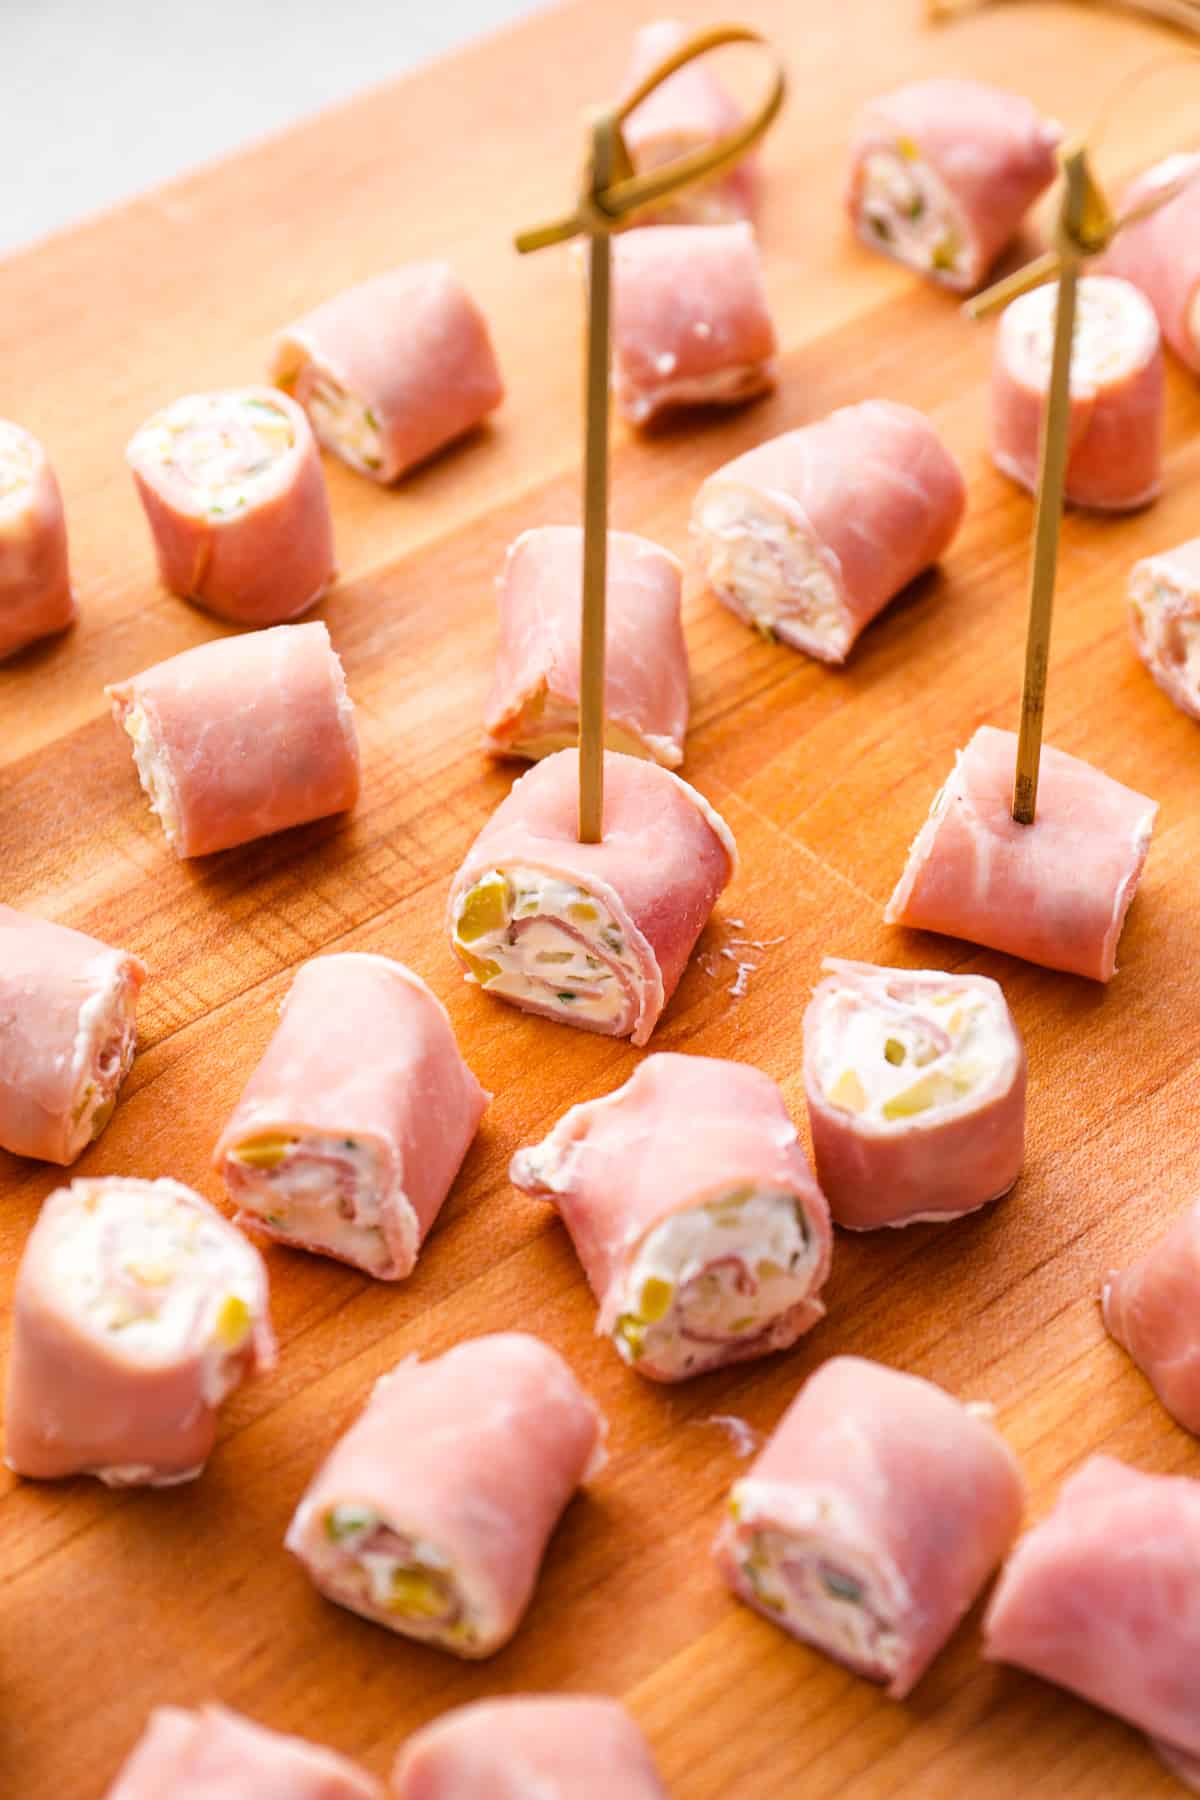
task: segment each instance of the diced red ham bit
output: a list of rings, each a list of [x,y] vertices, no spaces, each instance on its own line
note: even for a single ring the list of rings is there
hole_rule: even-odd
[[[351,808],[358,798],[360,770],[354,708],[346,690],[343,669],[322,621],[214,640],[185,651],[105,690],[117,721],[131,737],[138,775],[170,845],[181,858],[205,855]]]
[[[1165,339],[1177,356],[1193,371],[1200,371],[1200,153],[1174,154],[1147,170],[1124,191],[1117,214],[1122,215],[1151,200],[1164,189],[1178,188],[1174,197],[1140,220],[1118,232],[1100,265],[1105,272],[1135,284],[1153,307]]]
[[[411,1737],[401,1751],[391,1776],[394,1800],[668,1800],[643,1733],[622,1705],[612,1699],[573,1695],[516,1695],[478,1702],[449,1711]]]
[[[341,1755],[303,1740],[271,1731],[218,1704],[191,1711],[169,1706],[152,1711],[146,1729],[107,1793],[106,1800],[385,1800],[382,1785]]]
[[[646,173],[730,135],[745,122],[744,109],[728,94],[707,57],[684,66],[655,89],[625,120],[621,132],[637,173]],[[757,160],[748,154],[729,170],[664,200],[652,211],[638,217],[643,224],[716,224],[748,218],[755,208],[759,184]],[[661,20],[648,23],[636,32],[631,57],[620,96],[626,99],[649,74],[682,46],[691,32],[676,20]]]
[[[715,1549],[718,1568],[739,1597],[785,1630],[884,1686],[899,1700],[909,1693],[959,1624],[1019,1530],[1025,1488],[1015,1457],[978,1408],[966,1407],[932,1383],[856,1357],[840,1356],[827,1361],[809,1378],[746,1475],[735,1484]]]
[[[549,526],[526,531],[510,546],[498,587],[500,637],[491,690],[484,710],[485,747],[494,754],[538,758],[577,743],[581,660],[580,642],[583,537],[580,528]],[[610,747],[675,767],[681,762],[688,717],[688,661],[681,620],[681,565],[673,555],[646,539],[627,533],[607,534],[605,730]]]
[[[335,295],[293,323],[277,338],[270,377],[304,406],[320,441],[350,466],[380,483],[389,484],[474,427],[503,401],[504,390],[485,318],[447,263],[406,264]]]
[[[0,661],[48,635],[61,631],[73,623],[78,613],[70,582],[65,517],[59,485],[44,448],[33,435],[16,424],[0,418]]]
[[[1200,1436],[1200,1204],[1198,1200],[1176,1219],[1166,1234],[1124,1270],[1110,1270],[1102,1290],[1103,1317],[1107,1329],[1145,1374],[1165,1408],[1187,1429]]]
[[[1157,684],[1179,709],[1192,718],[1200,719],[1200,537],[1137,562],[1131,573],[1129,585],[1130,625],[1134,648]]]

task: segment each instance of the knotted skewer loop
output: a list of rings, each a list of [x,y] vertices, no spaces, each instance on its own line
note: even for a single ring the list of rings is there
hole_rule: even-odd
[[[1200,0],[1112,0],[1117,9],[1140,13],[1187,31],[1200,33]],[[925,9],[926,18],[931,23],[940,23],[980,10],[989,0],[926,0]]]

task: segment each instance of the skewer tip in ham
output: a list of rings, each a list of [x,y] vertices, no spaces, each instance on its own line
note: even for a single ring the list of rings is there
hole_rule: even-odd
[[[44,448],[34,436],[15,423],[0,419],[0,661],[42,638],[65,629],[75,621],[77,609],[70,581],[65,517],[59,485]]]
[[[384,1800],[382,1786],[344,1757],[308,1741],[269,1730],[220,1705],[207,1705],[193,1712],[170,1706],[155,1708],[139,1741],[106,1794],[105,1800]]]
[[[265,1265],[255,1248],[205,1200],[177,1181],[107,1177],[75,1181],[47,1198],[26,1245],[15,1284],[6,1417],[6,1461],[18,1474],[43,1480],[88,1473],[111,1486],[173,1486],[199,1476],[214,1444],[219,1405],[247,1377],[274,1364]]]
[[[839,409],[824,419],[764,442],[716,471],[701,487],[693,508],[691,528],[700,569],[718,599],[749,625],[824,662],[842,663],[862,630],[920,573],[940,558],[957,533],[966,505],[966,485],[960,469],[925,416],[906,406],[877,400]]]
[[[887,968],[829,958],[804,1018],[805,1088],[818,1177],[837,1224],[856,1230],[958,1218],[1006,1194],[1016,1181],[1023,1160],[1027,1066],[1023,1042],[999,984],[989,978]]]
[[[237,1222],[285,1243],[339,1258],[380,1279],[397,1280],[409,1275],[466,1153],[489,1099],[461,1057],[446,1010],[423,981],[400,963],[372,954],[346,953],[317,957],[299,968],[283,1007],[282,1019],[218,1142],[213,1160],[238,1211]]]
[[[1159,687],[1183,713],[1200,720],[1200,537],[1179,546],[1139,561],[1131,572],[1129,584],[1130,627],[1135,650]]]
[[[938,78],[911,83],[870,102],[859,116],[853,136],[846,204],[861,241],[951,289],[967,293],[981,285],[998,255],[1015,236],[1028,209],[1054,180],[1061,126],[1043,119],[1027,99],[972,79]]]
[[[1168,1233],[1125,1269],[1109,1271],[1102,1289],[1103,1319],[1109,1332],[1145,1374],[1166,1410],[1186,1429],[1200,1436],[1200,1203],[1196,1201],[1174,1222]]]
[[[500,638],[491,690],[484,710],[485,746],[492,754],[537,759],[578,742],[583,534],[578,527],[552,526],[525,531],[509,548],[498,588]],[[681,619],[682,568],[677,558],[648,540],[628,533],[610,532],[607,539],[605,735],[609,748],[676,767],[681,763],[688,716],[688,661]]]
[[[480,423],[505,398],[503,385],[484,316],[447,263],[406,264],[333,296],[289,326],[276,341],[270,378],[302,404],[321,443],[349,466],[382,484],[389,484]]]
[[[236,624],[270,626],[297,617],[317,602],[333,582],[335,567],[331,513],[317,446],[302,408],[272,388],[249,387],[185,396],[151,418],[132,438],[125,453],[152,533],[162,582],[169,590]]]
[[[0,1149],[64,1165],[71,1164],[106,1127],[136,1051],[136,1004],[147,972],[139,958],[79,932],[0,904]]]
[[[639,1373],[668,1382],[790,1346],[825,1314],[819,1294],[830,1268],[833,1238],[828,1211],[776,1084],[760,1070],[728,1060],[660,1053],[646,1058],[623,1088],[570,1109],[542,1143],[517,1152],[509,1171],[514,1185],[553,1204],[561,1214],[600,1306],[596,1328]]]
[[[364,1412],[339,1441],[310,1485],[289,1526],[285,1542],[326,1597],[393,1631],[468,1658],[488,1657],[512,1637],[527,1609],[549,1538],[577,1487],[600,1465],[604,1420],[561,1356],[537,1339],[519,1332],[472,1338],[428,1362],[409,1357],[377,1382]]]
[[[905,869],[884,913],[885,922],[961,938],[1049,967],[1107,983],[1116,971],[1116,948],[1147,857],[1158,804],[1079,759],[1048,746],[1042,747],[1036,817],[1031,825],[1018,824],[1010,814],[1017,745],[1016,734],[983,725],[957,757],[954,768],[911,847]]]
[[[1151,200],[1162,188],[1179,186],[1179,193],[1143,219],[1121,229],[1102,260],[1105,271],[1135,284],[1153,307],[1166,342],[1191,370],[1200,372],[1200,153],[1173,154],[1144,172],[1122,195],[1121,214]]]
[[[643,1045],[671,997],[716,900],[736,871],[736,850],[728,825],[693,788],[651,761],[605,752],[603,838],[597,845],[578,841],[579,758],[576,750],[563,750],[537,763],[514,786],[475,840],[450,889],[447,923],[451,943],[471,982],[526,1011]]]
[[[613,242],[613,378],[616,407],[630,423],[643,427],[663,412],[688,406],[740,404],[774,387],[777,340],[768,305],[757,244],[751,225],[739,224],[636,228],[620,235]]]
[[[394,1800],[668,1800],[644,1736],[625,1708],[613,1699],[579,1695],[515,1695],[475,1702],[450,1711],[412,1736],[401,1751],[391,1777]]]
[[[783,1629],[885,1687],[893,1699],[907,1696],[954,1631],[1018,1532],[1025,1499],[1022,1475],[1013,1453],[985,1418],[928,1381],[855,1357],[840,1356],[826,1362],[807,1381],[747,1474],[735,1484],[716,1546],[717,1567],[740,1598]]]
[[[717,77],[709,57],[684,66],[655,89],[626,119],[621,130],[637,174],[648,173],[716,142],[745,124],[745,112]],[[652,212],[639,216],[645,222],[659,225],[716,224],[749,218],[756,206],[759,184],[758,162],[753,155],[744,156],[735,166],[662,201]],[[675,19],[648,22],[636,32],[630,61],[621,90],[621,99],[627,98],[654,69],[681,48],[691,32]]]
[[[347,694],[343,670],[324,623],[318,620],[200,644],[106,689],[117,722],[131,738],[138,777],[169,844],[182,859],[204,855],[352,808],[359,792],[360,764],[353,703]]]
[[[1160,491],[1165,404],[1164,367],[1158,323],[1146,298],[1130,283],[1110,276],[1086,275],[1078,282],[1076,322],[1072,348],[1065,498],[1071,505],[1092,510],[1118,512],[1140,509],[1156,499]],[[1000,471],[1030,492],[1037,492],[1041,425],[1049,386],[1058,286],[1052,282],[1020,296],[1005,309],[995,340],[991,403],[992,455]]]

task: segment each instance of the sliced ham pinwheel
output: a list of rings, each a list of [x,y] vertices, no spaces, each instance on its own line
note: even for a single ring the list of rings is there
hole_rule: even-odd
[[[455,1708],[412,1736],[401,1751],[391,1777],[394,1800],[618,1800],[668,1800],[644,1736],[625,1708],[613,1699],[580,1695],[511,1695]]]
[[[645,1044],[672,995],[716,900],[736,871],[736,849],[728,826],[695,790],[656,763],[606,751],[603,838],[597,845],[578,840],[579,752],[565,749],[535,764],[515,785],[476,839],[451,886],[447,931],[469,981],[521,1008],[586,1029]]]
[[[405,265],[341,292],[294,322],[278,337],[270,377],[302,405],[320,442],[350,466],[381,484],[390,483],[471,429],[502,402],[504,390],[485,319],[448,264],[436,262]]]
[[[220,1705],[207,1705],[193,1712],[167,1705],[153,1710],[145,1731],[105,1796],[105,1800],[384,1800],[381,1785],[342,1756],[301,1739],[271,1731]]]
[[[961,1621],[1019,1530],[1025,1487],[1015,1457],[979,1409],[962,1404],[928,1381],[859,1358],[840,1355],[823,1364],[805,1384],[747,1474],[734,1485],[715,1551],[719,1570],[740,1598],[786,1631],[886,1687],[889,1696],[900,1700],[910,1692]]]
[[[1200,720],[1200,538],[1195,538],[1177,547],[1138,561],[1131,572],[1128,593],[1131,633],[1136,652],[1160,688],[1179,709],[1191,717]]]
[[[956,535],[965,508],[966,488],[962,473],[927,418],[911,408],[885,401],[871,401],[837,410],[826,418],[767,441],[717,470],[701,487],[693,508],[691,527],[700,569],[718,599],[751,626],[824,662],[842,663],[862,630],[921,572],[939,559]]]
[[[1041,118],[1029,100],[972,79],[936,78],[912,83],[870,102],[860,115],[853,135],[847,205],[862,242],[948,287],[965,292],[980,286],[998,255],[1015,236],[1028,209],[1054,179],[1061,127]]]
[[[728,136],[746,121],[744,111],[714,73],[710,58],[685,65],[650,93],[626,119],[621,132],[637,173],[647,173]],[[716,224],[748,218],[755,208],[759,173],[753,155],[747,155],[732,168],[662,201],[651,213],[639,216],[645,224]],[[680,48],[692,33],[677,20],[658,20],[641,27],[635,35],[631,59],[621,90],[622,99],[628,97],[653,70]]]
[[[111,1486],[171,1486],[198,1477],[214,1445],[219,1405],[246,1377],[274,1363],[265,1265],[255,1248],[206,1201],[179,1182],[111,1177],[73,1182],[47,1198],[25,1247],[15,1286],[6,1416],[6,1461],[18,1474],[43,1480],[88,1473]]]
[[[200,644],[106,689],[117,722],[131,738],[138,777],[169,844],[182,859],[204,855],[352,808],[359,794],[360,762],[353,704],[347,693],[343,670],[323,622],[309,622]]]
[[[1200,1436],[1200,1204],[1198,1200],[1176,1219],[1166,1234],[1125,1269],[1109,1271],[1102,1289],[1103,1318],[1108,1331],[1144,1373],[1165,1408],[1183,1427]]]
[[[382,1280],[408,1276],[477,1129],[488,1099],[461,1057],[448,1016],[427,985],[402,964],[374,954],[345,953],[320,956],[299,968],[284,1005],[281,1021],[218,1143],[213,1159],[239,1212],[237,1221],[280,1241],[339,1258]]]
[[[136,1043],[136,1005],[147,970],[138,958],[79,932],[0,904],[0,1149],[68,1166],[104,1130],[113,1112],[120,1087],[132,1064]]]
[[[553,1204],[563,1218],[600,1306],[596,1327],[638,1372],[657,1380],[676,1380],[789,1346],[825,1314],[819,1293],[829,1271],[833,1237],[828,1212],[776,1083],[748,1065],[700,1056],[661,1054],[645,1058],[627,1084],[605,1097],[571,1107],[542,1143],[517,1152],[509,1171],[514,1185]]]
[[[600,1465],[604,1422],[560,1355],[532,1336],[506,1333],[471,1339],[426,1362],[409,1357],[377,1382],[364,1412],[334,1448],[299,1504],[285,1541],[326,1597],[396,1632],[471,1659],[491,1655],[513,1636],[530,1601],[548,1540],[575,1489]]]
[[[1145,217],[1121,229],[1103,258],[1105,271],[1133,283],[1144,294],[1154,310],[1165,339],[1177,356],[1192,370],[1200,373],[1200,153],[1174,154],[1149,169],[1125,190],[1119,211],[1122,215],[1151,200],[1164,189],[1178,189],[1174,196]]]
[[[897,969],[828,958],[803,1021],[805,1087],[818,1178],[837,1224],[856,1230],[958,1218],[1009,1192],[1023,1161],[1027,1065],[1023,1044],[999,984],[989,978]]]
[[[1158,323],[1145,296],[1128,282],[1111,276],[1089,275],[1079,280],[1072,352],[1065,499],[1084,509],[1118,512],[1139,509],[1154,500],[1160,492],[1165,406],[1164,367]],[[1049,385],[1058,287],[1052,282],[1022,295],[1005,309],[995,340],[991,406],[992,456],[1001,472],[1032,493],[1037,489],[1041,427]]]
[[[302,408],[274,389],[250,387],[185,396],[154,416],[135,435],[125,451],[151,529],[163,585],[233,623],[254,626],[275,625],[301,615],[325,593],[335,575],[331,513],[316,443]]]
[[[551,526],[527,530],[510,546],[498,588],[500,638],[491,690],[484,710],[485,747],[494,754],[537,759],[578,742],[581,651],[582,532],[578,527]],[[688,661],[681,619],[682,567],[674,556],[645,538],[611,531],[607,541],[605,735],[609,747],[675,767],[681,762],[688,717]]]
[[[74,622],[78,612],[70,583],[65,516],[58,483],[43,446],[32,434],[12,422],[0,419],[0,661],[42,638],[65,629]]]
[[[1117,944],[1148,854],[1158,804],[1072,756],[1045,745],[1042,750],[1035,822],[1027,826],[1012,820],[1011,803],[1017,746],[1016,734],[984,725],[956,757],[955,767],[912,845],[904,871],[884,913],[885,922],[962,938],[1052,968],[1107,982],[1115,974]]]

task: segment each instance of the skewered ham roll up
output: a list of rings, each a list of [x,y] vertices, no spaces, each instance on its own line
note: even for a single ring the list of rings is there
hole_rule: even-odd
[[[653,763],[606,751],[603,841],[581,844],[577,837],[578,751],[564,750],[534,765],[514,786],[475,840],[452,885],[447,911],[451,942],[471,981],[522,1009],[644,1045],[672,995],[713,905],[736,871],[736,849],[728,826],[693,788]]]
[[[486,748],[496,754],[538,758],[575,744],[578,738],[583,534],[578,527],[545,527],[526,531],[510,546],[498,586],[500,635],[495,672],[485,711]],[[676,558],[650,541],[629,533],[609,532],[607,541],[605,735],[610,747],[673,767],[681,763],[688,716],[688,664],[680,611],[682,567]]]
[[[912,845],[903,874],[884,912],[885,922],[962,938],[1047,966],[1107,983],[1116,971],[1116,947],[1148,853],[1158,805],[1077,758],[1045,745],[1042,750],[1036,816],[1033,825],[1018,825],[1010,815],[1017,735],[984,725],[956,757],[955,767]]]
[[[792,1634],[885,1686],[897,1700],[910,1692],[960,1622],[1018,1531],[1025,1489],[1015,1457],[989,1422],[930,1382],[862,1359],[842,1356],[827,1361],[806,1383],[746,1476],[735,1484],[716,1546],[717,1566],[739,1597]]]
[[[1025,98],[970,79],[938,78],[911,83],[870,102],[860,115],[853,135],[847,205],[861,241],[952,289],[966,292],[980,286],[995,259],[1015,235],[1027,210],[1054,179],[1061,127],[1042,118]]]
[[[1109,276],[1085,276],[1079,280],[1070,377],[1070,409],[1065,499],[1073,505],[1103,511],[1130,511],[1146,505],[1160,494],[1165,397],[1164,368],[1158,325],[1147,299],[1129,283]],[[1041,423],[1049,384],[1058,286],[1052,283],[1023,294],[1005,309],[995,341],[992,383],[992,455],[1000,471],[1031,492],[1037,488]]]
[[[999,984],[987,978],[894,969],[826,957],[826,977],[817,987],[803,1019],[805,1088],[818,1177],[837,1223],[857,1230],[958,1218],[1009,1192],[1023,1160],[1027,1063],[1023,1043]]]
[[[109,1177],[74,1181],[47,1198],[27,1243],[16,1280],[8,1382],[6,1462],[19,1474],[45,1480],[87,1472],[111,1486],[176,1484],[198,1477],[214,1444],[218,1407],[245,1377],[274,1364],[274,1343],[269,1323],[266,1271],[259,1253],[207,1201],[176,1181]]]
[[[0,905],[0,1148],[64,1165],[72,1163],[105,1128],[115,1106],[118,1091],[133,1061],[136,1042],[136,1005],[147,970],[138,958],[71,929]]]
[[[463,1061],[446,1011],[424,982],[403,965],[378,955],[347,953],[321,956],[300,967],[283,1007],[282,1020],[217,1144],[214,1160],[243,1223],[283,1242],[337,1257],[383,1280],[408,1276],[466,1153],[489,1099]]]
[[[448,1712],[410,1738],[401,1752],[391,1778],[396,1800],[592,1800],[668,1800],[644,1737],[624,1707],[614,1700],[588,1696],[516,1696],[477,1702]]]
[[[70,583],[65,518],[60,489],[44,448],[33,435],[14,423],[0,419],[0,661],[42,637],[66,629],[78,615]]]
[[[1200,537],[1175,548],[1137,562],[1131,573],[1129,587],[1130,625],[1134,648],[1157,684],[1181,711],[1200,720]]]
[[[646,173],[724,138],[743,124],[746,115],[713,72],[709,59],[684,66],[657,88],[626,118],[621,132],[637,173]],[[758,185],[758,164],[750,154],[731,169],[665,200],[643,221],[659,224],[715,224],[749,217],[755,207]],[[627,98],[654,69],[681,47],[691,33],[677,20],[658,20],[641,27],[635,35],[631,61],[620,93]]]
[[[768,306],[757,245],[752,227],[743,222],[723,225],[658,227],[631,230],[615,238],[613,246],[613,380],[617,408],[633,425],[643,425],[665,410],[687,405],[737,404],[774,387],[777,341]]]
[[[1151,199],[1160,189],[1184,183],[1177,195],[1145,218],[1121,230],[1105,254],[1103,266],[1107,272],[1135,284],[1153,307],[1166,342],[1190,369],[1200,371],[1200,154],[1174,154],[1144,172],[1122,195],[1122,214]]]
[[[107,1794],[106,1800],[382,1800],[382,1786],[345,1758],[298,1738],[271,1731],[219,1705],[207,1705],[193,1712],[170,1706],[156,1708],[151,1714],[146,1729]]]
[[[488,1657],[513,1635],[529,1603],[548,1540],[575,1489],[597,1467],[604,1421],[561,1357],[533,1336],[506,1332],[472,1339],[425,1363],[410,1357],[377,1382],[364,1412],[334,1448],[303,1498],[288,1529],[286,1543],[326,1597],[392,1630],[470,1658]]]
[[[485,319],[448,264],[437,262],[405,265],[335,295],[290,325],[276,341],[270,377],[305,408],[319,441],[351,467],[382,484],[390,483],[475,426],[503,401],[504,390]]]
[[[717,470],[701,487],[693,508],[692,530],[699,567],[719,600],[749,624],[824,662],[841,663],[860,633],[908,583],[941,556],[959,530],[967,493],[962,473],[924,414],[884,400],[839,409],[823,420],[771,439]]]
[[[316,603],[332,582],[335,570],[331,514],[317,447],[304,412],[290,399],[271,388],[247,388],[186,396],[152,417],[135,435],[125,452],[153,536],[161,579],[170,590],[239,625],[272,625],[294,618]]]
[[[600,1305],[596,1327],[640,1373],[658,1380],[675,1380],[789,1346],[824,1315],[819,1292],[829,1272],[833,1241],[827,1204],[813,1177],[777,1085],[761,1071],[735,1062],[690,1055],[660,1054],[646,1058],[625,1085],[603,1098],[571,1107],[542,1143],[517,1152],[509,1169],[514,1185],[557,1206]]]
[[[1187,1429],[1200,1436],[1200,1202],[1195,1203],[1173,1223],[1167,1234],[1124,1270],[1108,1272],[1102,1291],[1103,1318],[1108,1331],[1146,1375],[1163,1405]]]
[[[358,798],[360,768],[353,704],[346,691],[343,669],[323,621],[202,643],[105,690],[117,721],[131,737],[138,776],[169,844],[181,858],[200,856],[351,808]]]

